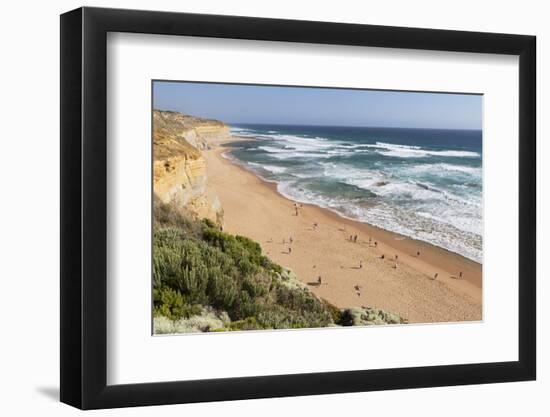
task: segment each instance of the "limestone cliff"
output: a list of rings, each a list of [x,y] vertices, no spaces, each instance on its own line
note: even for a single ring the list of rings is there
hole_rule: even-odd
[[[205,119],[170,111],[161,111],[155,110],[153,114],[153,125],[155,130],[172,136],[178,140],[182,139],[188,144],[199,150],[208,149],[215,143],[230,138],[230,130],[229,126],[220,121],[209,119]]]
[[[207,179],[206,164],[200,151],[209,148],[230,136],[229,126],[219,121],[193,117],[174,112],[154,110],[153,115],[153,149],[154,171],[154,194],[165,203],[171,203],[177,208],[184,209],[198,218],[208,218],[221,224],[223,212],[218,198],[207,191],[206,186]]]

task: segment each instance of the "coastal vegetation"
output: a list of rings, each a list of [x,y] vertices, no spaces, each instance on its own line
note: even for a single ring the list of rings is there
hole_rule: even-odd
[[[216,223],[207,219],[200,220],[156,199],[154,210],[153,259],[153,300],[154,329],[157,334],[165,333],[306,328],[325,327],[339,325],[355,325],[397,323],[404,321],[397,316],[385,312],[383,316],[372,313],[367,314],[365,309],[359,308],[360,312],[340,309],[317,297],[288,270],[273,262],[263,254],[259,244],[245,237],[224,233]]]

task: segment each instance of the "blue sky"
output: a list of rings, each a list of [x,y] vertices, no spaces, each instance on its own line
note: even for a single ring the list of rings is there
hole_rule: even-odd
[[[404,127],[455,129],[482,129],[482,97],[477,95],[420,93],[387,91],[312,88],[205,83],[155,81],[153,87],[153,105],[155,109],[176,111],[195,116],[218,119],[231,124],[245,123],[315,125]]]

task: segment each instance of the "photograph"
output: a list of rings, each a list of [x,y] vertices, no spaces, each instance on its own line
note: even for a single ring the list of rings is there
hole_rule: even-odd
[[[310,7],[295,2],[287,9],[260,10],[228,4],[153,10],[149,7],[99,7],[63,5],[55,31],[46,11],[32,21],[43,35],[23,32],[24,44],[11,42],[21,61],[45,39],[58,49],[40,77],[25,77],[28,83],[12,82],[17,94],[8,100],[19,119],[6,126],[50,126],[59,133],[59,147],[39,135],[9,134],[8,146],[19,142],[23,149],[7,158],[13,202],[4,206],[15,212],[38,211],[18,222],[13,215],[2,216],[14,227],[15,268],[4,275],[19,284],[36,275],[39,286],[31,291],[33,309],[21,308],[22,297],[8,297],[8,313],[33,313],[41,321],[34,332],[18,326],[14,353],[42,341],[34,365],[10,360],[6,379],[35,387],[32,396],[15,393],[7,406],[65,407],[66,413],[127,407],[149,415],[156,405],[172,415],[184,409],[212,408],[212,415],[228,414],[265,414],[265,404],[284,404],[268,410],[274,415],[322,410],[327,415],[369,408],[370,413],[440,415],[443,408],[463,417],[473,403],[485,413],[536,415],[542,401],[537,345],[549,338],[540,328],[537,273],[541,264],[537,209],[542,199],[537,147],[539,86],[540,38],[549,32],[541,14],[524,5],[499,12],[500,23],[492,10],[455,8],[451,14],[415,4],[407,13],[396,14],[396,6]],[[35,220],[48,229],[40,243],[34,226],[25,234],[20,227]],[[41,207],[51,197],[52,222]],[[49,258],[55,283],[44,279]],[[32,96],[20,92],[32,79]]]
[[[152,85],[153,213],[153,270],[152,274],[153,334],[167,334],[454,322],[482,321],[483,202],[482,147],[482,94],[380,90],[153,80]]]

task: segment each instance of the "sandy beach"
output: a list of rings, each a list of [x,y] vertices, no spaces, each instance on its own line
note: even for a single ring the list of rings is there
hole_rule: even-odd
[[[367,306],[379,308],[396,313],[414,323],[461,321],[476,321],[482,319],[482,272],[480,264],[461,256],[421,241],[417,241],[367,224],[343,218],[332,211],[304,203],[296,212],[295,203],[278,193],[275,184],[266,182],[221,155],[230,152],[230,142],[202,152],[207,162],[208,188],[219,197],[224,213],[224,231],[246,236],[260,243],[264,252],[274,261],[293,270],[302,281],[318,296],[340,307]]]

